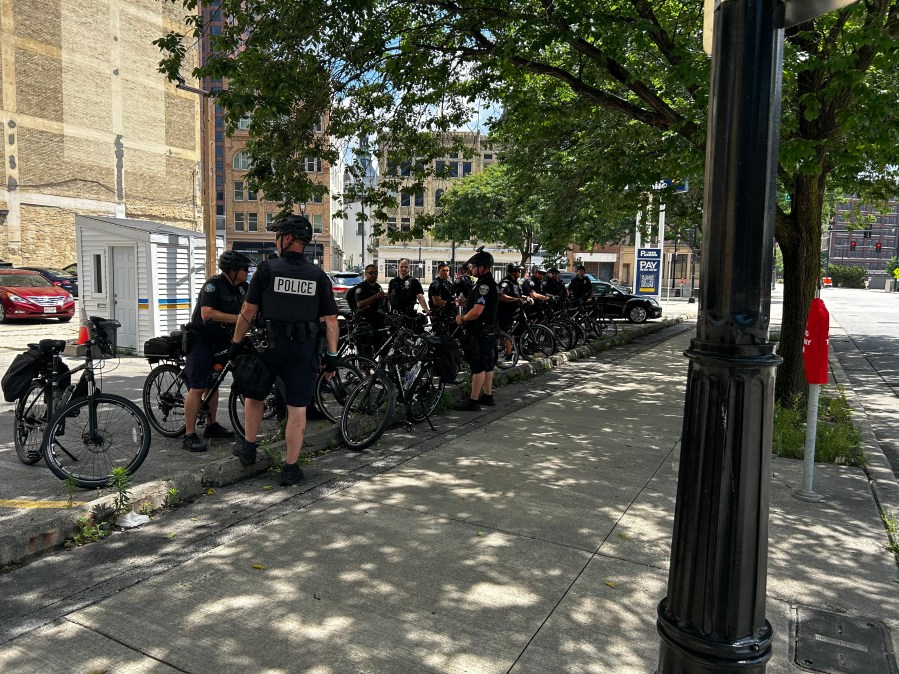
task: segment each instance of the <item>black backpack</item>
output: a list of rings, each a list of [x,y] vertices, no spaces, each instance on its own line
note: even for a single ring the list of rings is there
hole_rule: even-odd
[[[28,389],[31,382],[39,372],[44,362],[44,356],[38,348],[30,348],[24,352],[16,356],[0,381],[0,387],[7,402],[12,402],[24,396]]]
[[[458,342],[450,335],[433,335],[428,338],[433,345],[435,368],[437,373],[445,384],[449,384],[453,383],[461,368],[462,364],[462,354]]]

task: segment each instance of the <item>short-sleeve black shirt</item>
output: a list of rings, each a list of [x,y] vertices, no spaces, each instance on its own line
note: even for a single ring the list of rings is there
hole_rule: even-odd
[[[542,282],[538,282],[532,277],[528,277],[522,284],[522,294],[527,297],[530,297],[532,292],[542,293],[542,287],[541,289]]]
[[[476,280],[464,307],[466,313],[472,309],[476,304],[484,304],[484,309],[476,320],[465,324],[467,329],[473,322],[481,335],[491,334],[495,331],[498,306],[499,302],[497,285],[492,274],[488,272]]]
[[[568,289],[574,299],[582,299],[591,297],[592,292],[592,284],[589,278],[585,276],[583,278],[575,276],[570,283]]]
[[[429,304],[432,310],[437,309],[437,308],[433,301],[434,296],[448,302],[452,300],[452,285],[448,279],[445,281],[437,277],[430,285],[428,289],[428,296]]]
[[[547,279],[543,282],[542,293],[545,294],[563,298],[568,294],[565,287],[561,280],[551,279]]]
[[[308,262],[301,252],[286,251],[278,258],[264,260],[258,267],[251,281],[246,300],[252,304],[259,305],[260,318],[296,322],[314,322],[323,316],[336,315],[338,311],[330,279],[324,271]],[[314,280],[316,284],[314,296],[301,296],[288,294],[278,295],[269,293],[274,282],[272,264],[279,266],[285,264],[302,269],[302,274]],[[273,298],[272,306],[266,306],[266,297]]]
[[[404,280],[398,276],[390,280],[388,287],[388,297],[391,309],[398,312],[405,313],[413,313],[418,295],[424,294],[424,290],[419,281],[411,276],[407,276]]]
[[[498,289],[499,294],[518,299],[522,296],[522,290],[517,281],[509,276],[505,276],[500,282]],[[511,317],[518,304],[502,301],[498,301],[498,315],[504,318]]]
[[[202,307],[209,307],[220,312],[234,315],[238,314],[247,295],[247,283],[233,285],[220,273],[209,278],[204,284],[199,294],[196,306],[191,319],[191,326],[199,337],[209,345],[215,347],[227,344],[235,327],[231,324],[210,320],[203,321],[201,314]]]
[[[374,322],[378,319],[381,302],[374,302],[370,305],[363,308],[359,308],[359,303],[376,295],[383,290],[379,283],[370,284],[367,280],[353,287],[349,292],[354,294],[355,304],[357,308],[356,315],[370,322]]]

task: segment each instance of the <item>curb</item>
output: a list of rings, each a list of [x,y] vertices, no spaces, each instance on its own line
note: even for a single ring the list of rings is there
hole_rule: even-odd
[[[209,488],[225,486],[264,473],[269,469],[271,462],[265,452],[259,452],[259,458],[253,466],[244,467],[235,456],[216,459],[197,470],[181,471],[164,480],[156,480],[134,486],[130,491],[135,510],[139,510],[149,503],[154,511],[170,504],[170,490],[177,490],[176,501],[189,500],[205,493]],[[0,536],[0,569],[25,564],[44,552],[59,548],[79,532],[78,519],[90,516],[94,508],[112,505],[114,495],[106,495],[70,509],[55,512],[33,523],[30,530]],[[494,382],[498,386],[524,380],[557,367],[627,343],[641,336],[654,333],[685,321],[689,317],[679,316],[654,322],[636,325],[610,339],[601,340],[549,357],[521,363],[512,368],[496,371]],[[334,424],[309,432],[304,440],[304,453],[339,446],[339,432]],[[445,394],[451,403],[459,402],[468,395],[465,386],[446,388]],[[283,441],[273,446],[280,449]]]

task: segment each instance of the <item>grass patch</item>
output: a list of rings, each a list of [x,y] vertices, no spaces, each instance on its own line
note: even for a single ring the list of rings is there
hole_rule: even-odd
[[[815,455],[815,460],[819,462],[843,464],[862,467],[867,464],[861,445],[861,437],[851,420],[851,410],[842,387],[823,386],[819,400]],[[773,451],[776,455],[785,458],[802,459],[804,455],[805,437],[807,421],[806,416],[807,403],[805,399],[797,396],[787,408],[775,403]]]

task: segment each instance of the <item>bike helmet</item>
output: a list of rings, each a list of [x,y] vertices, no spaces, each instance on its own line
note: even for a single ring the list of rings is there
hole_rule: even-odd
[[[559,270],[557,268],[553,267],[554,268],[550,268],[547,273],[552,274],[558,274],[559,272]]]
[[[473,268],[479,266],[491,268],[494,263],[494,257],[488,252],[483,250],[483,245],[477,249],[477,252],[466,262]]]
[[[292,214],[285,217],[267,224],[265,230],[276,233],[278,237],[289,234],[294,236],[297,240],[309,244],[313,237],[313,231],[312,226],[308,218],[302,215],[296,215]]]
[[[532,273],[535,274],[543,275],[544,274],[544,270],[540,267],[535,267],[532,269]]]
[[[521,266],[514,263],[509,263],[506,267],[506,273],[509,274],[516,272],[521,272]]]
[[[233,251],[225,251],[218,257],[218,266],[223,271],[237,271],[250,268],[253,264],[252,260],[244,254]]]
[[[576,271],[580,271],[582,270],[586,271],[586,269],[584,265],[579,265],[576,267]]]

